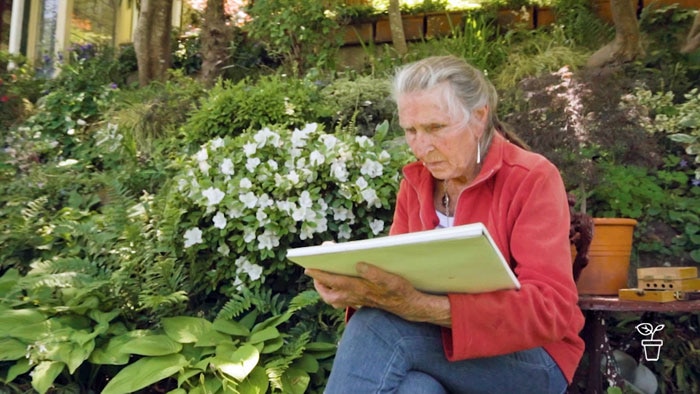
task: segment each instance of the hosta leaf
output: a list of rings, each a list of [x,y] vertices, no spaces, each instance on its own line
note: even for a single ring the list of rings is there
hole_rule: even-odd
[[[21,341],[11,338],[0,338],[0,361],[7,361],[16,360],[24,358],[27,351],[27,345]]]
[[[212,330],[212,323],[206,320],[201,318],[182,316],[165,318],[162,321],[164,329],[167,335],[174,340],[181,343],[195,343],[201,339]]]
[[[12,333],[13,331],[20,330],[24,327],[37,324],[46,320],[45,316],[36,310],[32,309],[25,309],[21,310],[5,310],[0,316],[0,332],[7,333]]]
[[[175,374],[189,364],[181,354],[174,354],[172,355],[143,358],[127,366],[118,373],[107,385],[102,392],[102,394],[118,394],[134,392]]]
[[[280,349],[284,344],[284,339],[280,336],[269,341],[265,342],[264,347],[261,352],[261,353],[266,354],[272,353]]]
[[[23,358],[9,368],[7,373],[6,382],[10,382],[14,380],[18,376],[22,375],[28,372],[32,369],[33,365],[30,365],[29,360],[25,358]]]
[[[133,339],[126,343],[119,349],[121,352],[146,356],[160,356],[177,353],[182,349],[182,344],[165,335],[150,335]]]
[[[266,372],[261,366],[256,366],[251,372],[237,387],[237,388],[240,393],[251,394],[262,394],[266,393],[269,387],[269,380]]]
[[[61,372],[65,366],[64,363],[56,361],[42,361],[32,370],[32,387],[41,394],[46,393],[51,387],[55,379]]]
[[[319,369],[319,364],[316,358],[308,354],[304,354],[299,358],[294,361],[294,367],[300,368],[302,370],[309,373],[316,373]]]
[[[230,335],[235,336],[247,336],[250,334],[250,330],[242,324],[236,321],[232,320],[217,319],[213,322],[212,326],[214,330]]]
[[[249,341],[251,344],[255,344],[280,337],[280,334],[276,327],[269,327],[261,331],[255,332],[250,336]]]
[[[284,373],[281,380],[282,386],[282,391],[289,394],[304,394],[308,385],[310,381],[309,375],[301,369],[290,367]]]
[[[239,381],[245,379],[258,363],[260,354],[258,350],[253,346],[249,344],[245,344],[240,347],[232,354],[220,354],[217,348],[217,356],[212,360],[212,364],[223,373],[236,379]]]

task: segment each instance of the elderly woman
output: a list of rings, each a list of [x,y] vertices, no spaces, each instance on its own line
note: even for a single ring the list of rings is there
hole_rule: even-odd
[[[326,391],[332,393],[563,393],[572,378],[585,346],[578,335],[583,325],[583,317],[577,305],[577,291],[573,280],[569,239],[569,209],[564,186],[557,168],[543,157],[522,148],[506,135],[496,116],[497,95],[493,86],[480,72],[459,58],[447,56],[428,58],[399,68],[394,80],[393,93],[406,140],[417,160],[404,168],[390,235],[421,231],[476,222],[484,223],[521,284],[521,288],[476,294],[429,294],[418,291],[405,279],[381,270],[367,262],[357,262],[358,277],[353,278],[310,269],[305,272],[313,278],[315,287],[325,301],[333,306],[349,308],[349,319],[338,349]]]

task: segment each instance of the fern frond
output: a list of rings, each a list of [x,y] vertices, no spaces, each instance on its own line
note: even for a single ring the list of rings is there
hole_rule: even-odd
[[[224,305],[217,315],[217,319],[222,319],[227,320],[235,318],[239,316],[244,312],[248,311],[253,305],[252,301],[253,297],[249,297],[243,296],[236,294]]]
[[[283,355],[282,357],[274,358],[265,363],[265,369],[270,382],[273,387],[284,392],[284,389],[281,378],[292,363],[303,355],[306,346],[310,340],[310,332],[305,332],[300,335],[295,337],[287,337],[292,339],[292,341],[288,342],[281,348],[279,353]]]
[[[45,206],[48,202],[48,196],[45,195],[27,203],[25,208],[21,212],[22,216],[27,223],[31,223],[40,217],[46,210]]]
[[[320,300],[320,296],[316,291],[312,290],[308,290],[298,294],[290,301],[288,309],[289,312],[294,312],[303,308],[316,304]]]

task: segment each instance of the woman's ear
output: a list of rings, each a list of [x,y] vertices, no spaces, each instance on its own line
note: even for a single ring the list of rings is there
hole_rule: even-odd
[[[485,129],[487,125],[490,112],[488,105],[485,105],[481,107],[472,111],[471,114],[471,119],[474,123],[476,127],[474,132],[477,139],[480,139],[486,131]]]

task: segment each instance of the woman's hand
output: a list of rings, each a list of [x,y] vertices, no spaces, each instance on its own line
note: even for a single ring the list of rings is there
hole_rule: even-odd
[[[353,277],[333,274],[319,270],[307,269],[304,273],[314,279],[314,286],[324,301],[336,308],[367,306],[385,310],[411,321],[423,321],[448,326],[450,325],[449,302],[447,297],[431,295],[418,291],[405,279],[397,275],[389,273],[372,265],[360,262],[356,267],[359,277]]]

